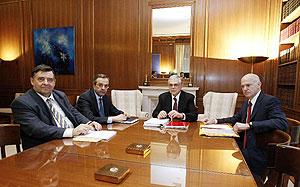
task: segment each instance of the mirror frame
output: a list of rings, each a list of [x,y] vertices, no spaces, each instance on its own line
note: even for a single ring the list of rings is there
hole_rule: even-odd
[[[149,58],[150,72],[148,72],[150,76],[151,77],[152,73],[152,48],[153,44],[152,35],[152,11],[153,9],[164,8],[181,7],[184,6],[191,6],[191,22],[190,41],[190,77],[191,77],[191,60],[194,55],[194,42],[193,38],[194,32],[194,23],[195,15],[194,17],[195,7],[195,1],[191,0],[184,0],[186,1],[180,0],[149,0],[148,5],[149,10],[150,8],[150,15],[148,20],[149,26],[149,30],[150,30],[149,34],[149,38],[148,38],[150,42],[149,43]],[[166,79],[165,78],[149,78],[152,80],[162,79]],[[186,79],[188,80],[192,78],[188,78]]]

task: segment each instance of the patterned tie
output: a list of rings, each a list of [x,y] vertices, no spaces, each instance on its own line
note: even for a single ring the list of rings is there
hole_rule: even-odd
[[[178,110],[177,98],[174,97],[174,99],[173,97],[174,101],[173,110],[179,111]]]
[[[247,113],[247,117],[246,121],[249,125],[251,118],[251,110],[252,104],[249,100],[248,104]],[[243,148],[245,149],[247,145],[247,133],[246,132],[247,130],[244,131],[244,135]]]
[[[100,117],[105,117],[104,108],[103,103],[103,99],[101,96],[99,99],[99,113]]]
[[[67,128],[68,126],[65,120],[64,119],[63,115],[57,111],[55,107],[54,108],[52,101],[53,103],[52,99],[49,98],[46,100],[49,106],[49,108],[52,113],[53,117],[57,120],[58,124],[57,123],[58,127]]]

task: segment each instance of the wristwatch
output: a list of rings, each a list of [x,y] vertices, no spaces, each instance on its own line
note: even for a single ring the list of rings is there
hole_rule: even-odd
[[[250,122],[249,125],[250,128],[254,127],[253,126],[252,122]]]

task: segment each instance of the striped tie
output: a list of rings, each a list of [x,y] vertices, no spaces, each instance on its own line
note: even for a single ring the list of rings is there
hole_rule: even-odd
[[[64,119],[63,115],[59,113],[53,105],[53,100],[52,100],[49,98],[46,100],[49,106],[49,108],[51,111],[53,116],[57,121],[58,124],[56,125],[59,127],[66,128],[68,127],[66,121]]]

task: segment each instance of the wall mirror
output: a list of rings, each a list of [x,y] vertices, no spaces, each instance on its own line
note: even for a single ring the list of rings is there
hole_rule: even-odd
[[[184,6],[168,7],[152,7],[152,46],[152,78],[167,78],[173,74],[177,74],[187,79],[190,77],[190,58],[192,50],[191,43],[191,32],[192,24],[191,20],[192,14],[192,5],[185,5]]]

